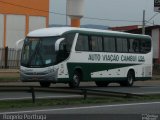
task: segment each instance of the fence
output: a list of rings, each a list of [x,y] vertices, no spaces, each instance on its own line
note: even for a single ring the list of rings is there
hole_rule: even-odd
[[[0,48],[0,68],[3,69],[3,68],[6,69],[4,68],[14,69],[19,68],[20,64],[20,62],[21,50],[19,50],[21,49],[17,50],[13,48],[9,48],[5,47],[7,48]]]

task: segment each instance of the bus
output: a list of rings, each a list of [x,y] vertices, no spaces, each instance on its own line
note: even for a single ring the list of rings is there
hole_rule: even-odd
[[[151,37],[146,35],[133,34],[129,33],[112,31],[108,30],[103,30],[83,28],[65,27],[54,27],[52,28],[45,28],[37,30],[30,32],[24,40],[21,57],[20,68],[20,80],[24,82],[39,82],[42,87],[49,87],[51,83],[67,83],[72,88],[76,88],[80,86],[80,82],[87,82],[94,81],[98,87],[104,87],[111,83],[117,83],[121,86],[133,86],[134,81],[141,80],[147,80],[151,79],[152,75],[152,46]]]

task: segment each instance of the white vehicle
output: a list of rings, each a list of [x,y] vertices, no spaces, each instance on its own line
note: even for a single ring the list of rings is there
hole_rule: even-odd
[[[106,86],[110,83],[115,82],[120,83],[121,86],[132,86],[134,81],[139,80],[146,80],[151,79],[152,75],[152,50],[151,39],[149,36],[119,32],[105,30],[89,29],[82,28],[62,27],[58,27],[54,28],[47,28],[33,31],[28,34],[24,41],[24,43],[21,58],[20,77],[21,81],[32,82],[40,82],[40,85],[44,87],[49,87],[51,83],[69,83],[69,86],[73,88],[78,87],[80,82],[89,81],[95,81],[97,86]]]

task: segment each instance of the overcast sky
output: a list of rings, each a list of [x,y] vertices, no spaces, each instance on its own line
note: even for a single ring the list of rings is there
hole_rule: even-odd
[[[143,10],[147,11],[146,12],[146,20],[148,20],[157,13],[155,12],[154,11],[154,0],[83,0],[85,1],[84,8],[84,16],[86,17],[90,17],[114,20],[128,20],[126,21],[114,21],[102,20],[90,19],[82,18],[81,23],[82,24],[94,24],[99,25],[114,26],[133,25],[137,24],[141,25]],[[62,13],[65,14],[66,12],[66,0],[50,0],[50,11],[58,13]],[[54,13],[50,14],[50,24],[66,24],[66,16],[63,15],[53,14]],[[153,23],[154,20],[154,24],[160,24],[160,14],[158,14],[155,18],[148,22]],[[68,25],[69,23],[69,17],[68,19]],[[134,21],[140,21],[138,22],[132,22]],[[133,21],[131,22],[126,22],[128,21]],[[150,25],[152,24],[147,24]]]

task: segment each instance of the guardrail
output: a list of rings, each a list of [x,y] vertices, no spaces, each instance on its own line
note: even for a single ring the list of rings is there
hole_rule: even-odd
[[[91,88],[90,89],[88,88],[71,89],[69,88],[44,88],[36,86],[0,86],[0,91],[27,91],[31,92],[32,100],[33,103],[37,102],[36,101],[36,91],[50,92],[63,93],[70,93],[75,94],[82,95],[84,100],[86,100],[88,96],[88,95],[97,96],[107,96],[122,97],[128,97],[139,96],[143,96],[141,95],[131,93],[123,92],[117,92],[104,90]]]
[[[83,88],[85,89],[81,89],[83,93],[84,97],[84,99],[87,99],[87,95],[103,95],[107,96],[122,97],[127,97],[127,98],[135,96],[142,96],[142,95],[131,93],[123,92],[119,92],[111,91],[103,90],[91,89]]]

